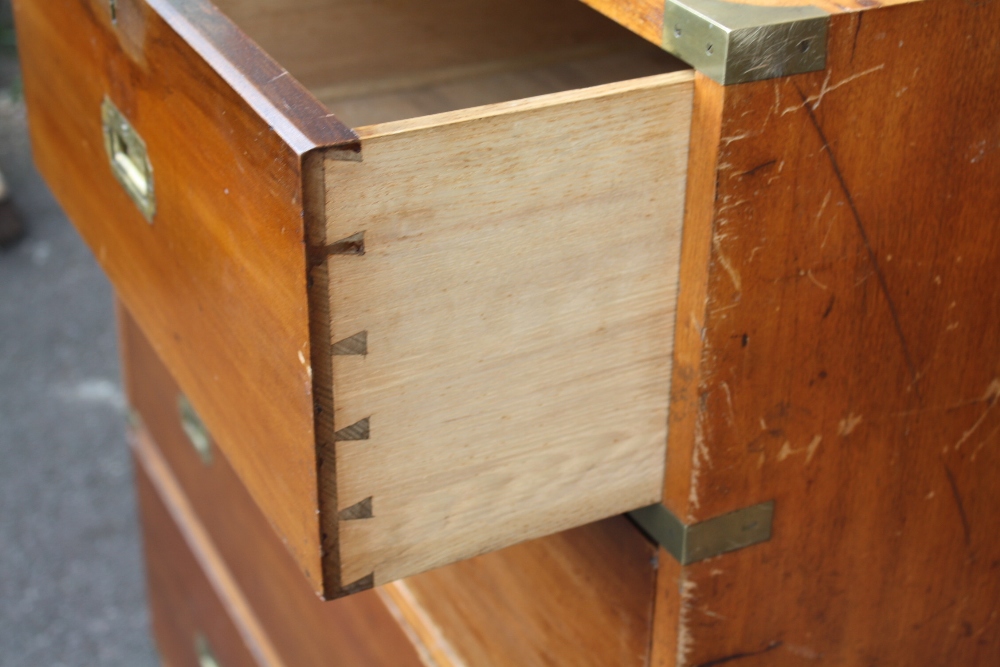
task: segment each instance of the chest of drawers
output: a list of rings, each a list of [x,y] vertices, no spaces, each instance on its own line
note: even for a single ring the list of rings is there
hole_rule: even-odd
[[[56,6],[23,5],[20,13],[37,160],[129,307],[168,364],[251,492],[317,589],[331,597],[656,502],[662,491],[671,344],[693,83],[690,72],[670,74],[680,63],[573,0],[547,7],[511,0],[418,7],[412,3],[221,3],[354,128],[345,125],[208,2],[68,1]]]
[[[426,659],[445,664],[621,664],[685,665],[993,664],[1000,656],[995,607],[1000,544],[989,529],[999,510],[996,413],[1000,320],[995,313],[1000,161],[998,7],[944,0],[881,6],[824,4],[796,13],[779,3],[725,8],[710,3],[587,2],[632,33],[578,2],[382,3],[165,0],[59,1],[51,6],[20,2],[16,12],[38,165],[106,269],[149,347],[209,432],[230,485],[248,495],[313,590],[331,599],[377,586]],[[138,457],[161,497],[143,452],[161,451],[183,497],[200,506],[164,435],[152,434]],[[647,505],[632,517],[661,544],[654,547],[622,517],[590,523]],[[695,73],[645,42],[669,46],[701,65]],[[207,534],[222,545],[223,524],[194,509]],[[547,625],[557,615],[572,627],[564,635]],[[519,651],[511,637],[535,637]],[[587,643],[593,633],[621,641]]]

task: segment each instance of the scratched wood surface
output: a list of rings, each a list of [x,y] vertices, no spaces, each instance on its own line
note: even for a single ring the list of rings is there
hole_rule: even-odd
[[[364,332],[364,351],[333,356],[335,463],[338,516],[328,511],[326,533],[338,532],[343,583],[374,575],[376,584],[657,502],[662,489],[671,344],[692,93],[692,73],[680,72],[490,107],[361,128],[363,162],[327,161],[328,244],[363,233],[364,253],[333,254],[327,261],[333,318],[330,343],[344,346]],[[590,140],[594,126],[606,122],[599,145]]]
[[[580,0],[599,11],[635,33],[656,44],[662,44],[665,0]],[[809,0],[728,0],[735,3],[767,7],[798,6],[808,5],[817,7],[833,14],[864,11],[875,8],[918,1],[914,0]]]
[[[119,333],[128,402],[137,415],[140,425],[132,438],[140,475],[149,478],[158,488],[176,491],[175,503],[189,508],[185,522],[202,526],[225,569],[261,627],[279,660],[290,667],[332,664],[413,667],[421,665],[413,644],[372,590],[326,604],[319,599],[220,450],[213,444],[211,461],[207,466],[188,440],[181,426],[177,405],[180,389],[128,312],[119,307]]]
[[[762,501],[776,500],[773,541],[661,575],[655,664],[675,667],[717,665],[994,665],[1000,663],[1000,541],[994,528],[1000,511],[1000,391],[999,236],[995,222],[1000,199],[1000,131],[996,111],[1000,98],[1000,4],[940,0],[833,17],[827,71],[722,89],[705,79],[698,79],[692,156],[710,163],[691,166],[671,410],[666,502],[681,518],[698,521]]]

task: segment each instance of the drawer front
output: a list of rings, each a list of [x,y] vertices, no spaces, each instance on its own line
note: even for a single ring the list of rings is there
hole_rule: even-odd
[[[154,637],[164,663],[173,667],[277,667],[280,663],[267,661],[267,649],[261,650],[261,637],[254,635],[252,629],[242,625],[231,616],[231,602],[220,595],[219,587],[203,569],[186,541],[182,527],[177,524],[142,466],[136,466],[136,480],[142,526],[147,577],[148,600]]]
[[[315,509],[315,467],[303,234],[302,155],[315,145],[351,141],[350,132],[329,119],[326,111],[206,1],[118,0],[20,0],[14,3],[34,154],[40,170],[116,288],[209,425],[229,447],[230,458],[253,495],[282,532],[305,573],[319,585],[320,545]],[[156,206],[152,215],[137,206],[113,169],[112,154],[125,182],[143,181]],[[297,110],[294,122],[277,111],[289,105]]]
[[[289,665],[325,665],[339,655],[345,664],[417,667],[421,664],[413,647],[373,590],[324,604],[307,583],[295,563],[220,451],[215,446],[189,409],[179,406],[180,390],[132,319],[121,310],[120,327],[127,389],[130,402],[141,424],[133,443],[143,469],[152,472],[151,477],[173,483],[193,509],[193,516],[204,528],[240,590],[267,633],[278,655]]]
[[[391,632],[379,624],[386,613],[375,594],[383,596],[412,629],[427,660],[442,667],[473,665],[645,665],[649,646],[656,567],[653,548],[625,519],[616,518],[536,540],[336,601],[321,603],[311,592],[259,510],[254,506],[221,452],[213,450],[207,458],[188,439],[177,406],[177,386],[133,322],[121,310],[123,353],[129,399],[151,437],[135,440],[141,459],[161,460],[194,509],[280,653],[293,665],[320,664],[343,644],[337,628],[352,627],[354,635],[380,637],[372,652],[385,651],[347,664],[417,664],[415,655],[406,662],[407,646],[398,628]]]

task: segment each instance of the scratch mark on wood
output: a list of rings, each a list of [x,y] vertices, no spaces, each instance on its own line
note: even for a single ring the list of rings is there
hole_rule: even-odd
[[[828,191],[816,215],[816,222],[818,223],[828,204],[832,195],[832,190]],[[832,216],[823,240],[821,243],[820,248],[824,248],[827,242],[834,223],[836,218]]]
[[[974,462],[978,455],[987,444],[992,441],[1000,430],[1000,425],[998,425],[982,440],[973,452],[970,458],[970,461]]]
[[[698,610],[705,615],[715,619],[722,620],[726,620],[726,616],[723,615],[716,612],[712,611],[706,607],[703,607]]]
[[[698,483],[703,462],[711,467],[711,461],[709,452],[705,442],[702,420],[700,416],[695,425],[694,444],[694,449],[688,502],[691,510],[699,508],[700,504]],[[689,513],[688,520],[693,522],[693,518]]]
[[[740,200],[733,203],[729,204],[722,205],[718,207],[716,212],[717,216],[726,211],[736,208],[745,204],[750,201],[745,199],[744,200]]]
[[[727,420],[731,427],[735,428],[735,413],[732,398],[731,391],[728,385],[728,383],[723,381],[721,385],[726,395],[726,397],[728,408]]]
[[[812,274],[812,269],[805,271],[806,278],[807,276],[811,282],[824,291],[828,291],[829,287],[821,282]]]
[[[681,603],[678,621],[678,630],[676,664],[681,665],[689,664],[687,660],[694,647],[693,640],[689,625],[691,612],[693,607],[693,595],[697,586],[696,582],[687,579],[683,572],[681,575],[680,590]]]
[[[744,652],[731,655],[701,663],[696,667],[713,667],[742,659],[761,655],[777,649],[784,644],[780,641],[774,641],[764,648],[756,651]]]
[[[863,418],[859,415],[850,414],[849,416],[844,419],[840,420],[838,427],[838,435],[845,437],[852,433],[861,422]]]
[[[757,173],[762,170],[777,164],[777,159],[772,159],[756,166],[738,175],[745,177],[753,175]]]
[[[745,133],[720,138],[720,142],[725,146],[727,146],[734,142],[742,140],[754,135],[751,132],[747,132]]]
[[[832,85],[828,84],[832,75],[829,71],[821,87],[819,93],[808,97],[804,96],[796,84],[796,88],[803,97],[802,106],[808,108],[810,104],[813,111],[819,108],[823,100],[827,94],[837,89],[862,77],[884,69],[885,63],[852,75]],[[783,110],[782,116],[795,111],[801,107],[794,105]]]
[[[817,450],[822,441],[822,435],[816,434],[806,447],[797,449],[792,447],[789,441],[784,442],[781,449],[778,454],[777,458],[780,463],[793,455],[806,452],[806,464],[810,463]]]
[[[971,529],[967,514],[953,473],[947,464],[942,463],[961,519],[966,547],[971,546]]]
[[[742,285],[740,276],[727,257],[719,251],[718,243],[716,243],[717,256],[720,263],[728,275],[734,286],[737,292],[741,292]]]
[[[980,427],[995,406],[1000,395],[1000,379],[995,378],[988,386],[981,400],[983,402],[987,402],[987,407],[973,425],[963,433],[962,437],[954,444],[954,448],[957,452],[962,446]]]
[[[831,294],[830,298],[826,307],[822,315],[822,319],[826,319],[829,316],[833,309],[835,304],[835,295]]]
[[[853,61],[857,47],[859,34],[862,26],[862,22],[864,14],[862,11],[855,14],[856,18],[855,30],[853,38],[852,48],[851,52],[850,63],[853,63]]]
[[[908,342],[902,328],[898,310],[889,290],[887,280],[883,272],[852,194],[846,183],[838,162],[813,110],[808,104],[808,100],[797,84],[793,84],[801,97],[809,118],[822,143],[834,173],[851,210],[855,221],[857,230],[865,248],[883,294],[886,300],[905,362],[909,371],[918,400],[922,400],[917,369],[910,351]]]

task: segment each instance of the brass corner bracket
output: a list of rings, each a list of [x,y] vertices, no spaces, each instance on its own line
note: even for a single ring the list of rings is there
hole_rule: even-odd
[[[740,4],[721,0],[666,0],[663,30],[663,48],[721,84],[726,85],[762,80],[825,69],[829,13],[816,7],[783,7]]]
[[[629,517],[650,537],[677,559],[681,565],[687,565],[732,551],[770,540],[775,501],[769,501],[690,525],[682,523],[678,517],[660,503],[629,512]]]

